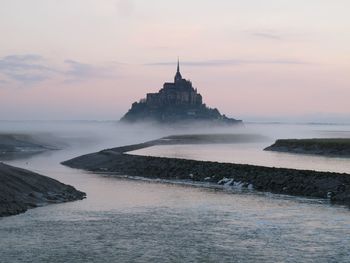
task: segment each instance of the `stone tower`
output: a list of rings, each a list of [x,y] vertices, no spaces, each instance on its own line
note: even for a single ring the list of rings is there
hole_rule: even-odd
[[[179,60],[178,58],[177,67],[177,71],[175,75],[174,80],[175,83],[181,80],[182,80],[182,76],[180,72]]]

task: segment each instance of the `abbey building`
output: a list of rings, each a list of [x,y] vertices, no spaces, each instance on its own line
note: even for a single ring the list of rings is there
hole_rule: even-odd
[[[151,107],[156,107],[166,105],[202,105],[202,96],[197,93],[197,89],[194,89],[191,82],[187,80],[182,78],[180,71],[179,60],[177,66],[177,71],[174,78],[174,82],[168,82],[164,83],[163,88],[157,93],[148,93],[146,99],[146,103]]]
[[[180,72],[180,65],[178,60],[177,66],[177,70],[174,78],[174,82],[165,82],[162,89],[161,89],[156,93],[148,93],[145,98],[133,103],[131,108],[123,117],[121,121],[127,122],[150,121],[155,121],[161,123],[188,122],[199,121],[212,122],[230,124],[241,122],[241,121],[226,117],[225,115],[221,115],[217,108],[212,109],[206,106],[203,102],[201,94],[199,94],[190,81],[183,78]]]

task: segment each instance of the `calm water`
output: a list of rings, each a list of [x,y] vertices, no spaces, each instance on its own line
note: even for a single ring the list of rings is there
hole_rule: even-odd
[[[283,167],[301,169],[306,169],[324,171],[328,171],[344,173],[350,173],[350,162],[349,158],[331,158],[308,155],[301,155],[285,153],[280,153],[269,151],[262,151],[266,147],[266,143],[243,144],[236,144],[199,145],[182,145],[156,146],[132,152],[133,154],[142,155],[156,156],[180,158],[200,160],[226,162],[260,165],[274,167]]]
[[[82,130],[91,132],[84,134],[89,139],[78,141],[81,136],[81,130],[72,125],[64,128],[59,134],[69,141],[71,146],[63,150],[26,159],[10,161],[11,164],[34,170],[73,185],[79,189],[87,192],[88,198],[82,201],[43,207],[31,210],[24,214],[0,219],[0,262],[350,262],[350,212],[348,208],[330,205],[326,201],[258,193],[243,193],[229,190],[223,191],[170,184],[104,177],[61,166],[59,162],[80,154],[111,146],[151,139],[160,135],[166,135],[169,131],[143,133],[120,130],[110,124],[95,124],[84,126]],[[181,157],[185,152],[189,158],[199,158],[214,159],[229,155],[219,153],[225,147],[216,145],[206,146],[179,147],[176,154]],[[320,131],[318,127],[300,126],[295,129],[302,132],[308,131],[311,135],[339,133],[327,127]],[[169,155],[169,147],[155,150],[161,155]],[[270,127],[262,128],[262,133],[272,139],[274,134],[269,134]],[[251,153],[253,148],[258,149],[257,145],[245,145]],[[343,126],[338,129],[347,135],[347,128]],[[284,131],[285,127],[274,126],[273,131],[279,128]],[[91,140],[91,134],[96,135],[96,140]],[[345,161],[341,166],[348,167]],[[258,131],[255,124],[253,130]]]
[[[246,128],[248,131],[266,136],[264,141],[257,143],[240,143],[226,144],[204,145],[164,145],[151,147],[131,152],[132,154],[190,159],[212,161],[227,162],[247,164],[260,165],[272,167],[282,167],[300,169],[305,169],[346,173],[350,173],[350,162],[349,158],[330,158],[319,156],[272,152],[273,151],[263,151],[263,149],[272,144],[276,139],[285,138],[315,138],[319,137],[336,138],[350,138],[350,126],[324,125],[266,125],[248,124]]]

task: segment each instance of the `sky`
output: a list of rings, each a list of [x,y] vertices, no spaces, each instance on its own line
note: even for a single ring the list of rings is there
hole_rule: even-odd
[[[206,104],[231,117],[246,120],[264,120],[268,121],[293,120],[350,122],[350,0],[192,0],[0,0],[0,120],[117,120],[130,108],[131,103],[145,97],[146,92],[157,92],[165,81],[171,81],[175,74],[177,57],[180,58],[182,77],[191,80],[203,97]]]

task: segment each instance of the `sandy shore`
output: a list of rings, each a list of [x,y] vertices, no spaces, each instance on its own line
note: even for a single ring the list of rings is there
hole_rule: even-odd
[[[63,162],[62,164],[75,168],[117,176],[124,175],[166,179],[187,180],[201,182],[209,182],[213,184],[223,184],[228,187],[238,187],[289,195],[315,197],[328,199],[335,203],[350,205],[350,175],[337,173],[280,168],[275,168],[259,166],[239,164],[189,160],[172,158],[167,158],[143,156],[128,154],[126,152],[156,145],[169,143],[169,137],[144,143],[109,149],[98,152],[85,155]],[[176,139],[175,141],[170,138],[171,144],[176,144]]]

